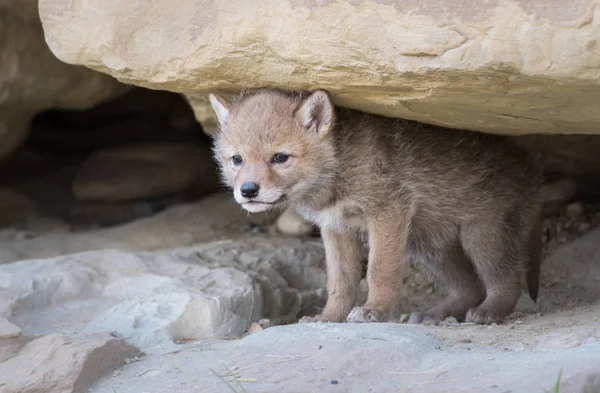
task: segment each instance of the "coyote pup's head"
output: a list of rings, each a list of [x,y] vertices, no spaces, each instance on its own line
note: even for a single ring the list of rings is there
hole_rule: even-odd
[[[233,189],[235,200],[248,212],[261,212],[295,202],[306,201],[321,194],[331,181],[336,168],[334,146],[331,133],[335,120],[335,109],[326,91],[318,90],[311,94],[291,93],[274,90],[261,89],[250,93],[243,94],[229,102],[211,93],[210,100],[220,125],[215,141],[214,154],[220,166],[224,183]]]

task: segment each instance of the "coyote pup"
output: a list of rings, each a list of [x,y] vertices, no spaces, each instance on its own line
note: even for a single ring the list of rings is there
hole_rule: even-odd
[[[523,290],[523,281],[526,276],[530,297],[537,298],[540,256],[539,209],[535,194],[542,174],[527,154],[500,136],[446,129],[399,119],[391,119],[344,108],[334,108],[327,91],[289,92],[271,89],[260,89],[243,93],[230,102],[211,94],[210,100],[220,125],[215,140],[214,152],[221,169],[224,182],[233,189],[235,200],[249,213],[293,206],[302,216],[320,226],[326,254],[328,300],[321,314],[304,320],[313,321],[384,322],[390,319],[398,301],[405,262],[415,264],[427,271],[433,279],[447,291],[446,299],[431,309],[411,314],[409,323],[438,322],[449,316],[481,324],[499,323],[512,312]],[[368,301],[361,307],[353,307],[362,270],[360,252],[362,239],[368,242]]]

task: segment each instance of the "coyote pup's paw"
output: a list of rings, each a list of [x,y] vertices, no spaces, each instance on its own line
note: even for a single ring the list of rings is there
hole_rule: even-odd
[[[502,322],[503,318],[496,310],[476,307],[468,310],[465,321],[467,322],[479,324],[486,324],[488,325],[494,323],[498,324]]]
[[[379,310],[374,308],[366,307],[355,307],[350,313],[346,319],[348,323],[378,322],[387,322],[391,317],[391,312],[384,310]]]
[[[438,316],[424,312],[413,312],[410,316],[409,321],[408,319],[408,324],[415,324],[434,325],[438,325],[442,321]]]
[[[312,317],[306,316],[304,316],[297,322],[301,324],[303,323],[306,323],[321,322],[320,317],[320,315],[317,315]]]
[[[316,315],[311,317],[307,316],[302,317],[299,321],[299,323],[303,323],[324,322],[344,322],[344,318],[343,317],[339,317],[323,314],[318,314]]]

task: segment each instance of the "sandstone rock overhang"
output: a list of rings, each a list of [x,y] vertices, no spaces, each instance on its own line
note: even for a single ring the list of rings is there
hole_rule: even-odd
[[[600,133],[600,125],[600,4],[599,0],[491,0],[487,1],[423,0],[192,0],[139,2],[117,0],[40,0],[39,4],[46,40],[54,54],[64,62],[81,65],[106,73],[125,83],[185,93],[208,132],[214,125],[212,114],[206,107],[206,93],[214,91],[229,93],[239,89],[265,86],[298,89],[326,88],[331,92],[336,103],[374,113],[460,128],[507,134],[548,133]]]

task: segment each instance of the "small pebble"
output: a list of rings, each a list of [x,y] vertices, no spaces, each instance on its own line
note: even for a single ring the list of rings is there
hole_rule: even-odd
[[[254,321],[248,329],[248,334],[252,334],[257,333],[263,330],[263,328],[257,323],[255,322]]]
[[[254,223],[247,223],[246,226],[245,230],[250,232],[257,233],[264,233],[265,231],[263,228],[258,225]]]
[[[579,224],[578,229],[579,232],[585,232],[589,231],[591,226],[590,225],[589,223],[584,222]]]
[[[270,319],[265,318],[258,320],[258,324],[264,329],[271,327],[271,323]]]
[[[569,218],[574,219],[579,218],[582,214],[584,210],[584,205],[580,202],[574,202],[566,206],[566,214]]]

